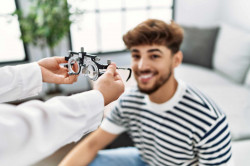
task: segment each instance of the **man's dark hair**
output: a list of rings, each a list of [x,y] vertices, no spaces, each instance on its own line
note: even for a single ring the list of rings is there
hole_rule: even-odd
[[[149,19],[141,23],[131,30],[130,30],[124,35],[123,36],[123,40],[127,48],[129,49],[134,46],[145,45],[155,45],[153,44],[160,45],[164,45],[168,48],[174,53],[178,52],[183,39],[183,31],[181,27],[172,21],[168,24],[163,21],[155,19]]]

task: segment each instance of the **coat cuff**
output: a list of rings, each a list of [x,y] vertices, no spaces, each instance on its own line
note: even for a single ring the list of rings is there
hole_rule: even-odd
[[[19,65],[18,68],[19,73],[21,76],[21,80],[22,94],[20,95],[20,99],[21,99],[33,96],[38,95],[38,93],[42,91],[42,76],[41,69],[38,64],[37,62],[32,62],[34,63],[31,63],[23,65]]]

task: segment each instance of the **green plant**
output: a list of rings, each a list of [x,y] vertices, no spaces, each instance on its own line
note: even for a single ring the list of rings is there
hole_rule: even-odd
[[[64,36],[68,34],[71,25],[69,7],[66,0],[33,0],[30,8],[26,16],[22,10],[17,10],[13,13],[18,15],[19,20],[22,32],[21,39],[26,43],[31,43],[35,45],[40,47],[44,51],[45,46],[48,46],[50,51],[50,56],[54,56],[54,52],[53,48],[61,41]]]
[[[31,43],[35,45],[40,47],[44,57],[46,56],[45,52],[45,48],[48,47],[50,51],[50,56],[54,56],[54,48],[62,39],[65,36],[69,33],[70,26],[72,22],[70,19],[72,15],[76,16],[81,15],[85,12],[83,10],[75,9],[70,12],[71,6],[67,4],[67,0],[31,0],[31,5],[27,13],[19,9],[15,11],[12,15],[17,15],[20,23],[22,33],[21,34],[21,39],[26,43]],[[50,89],[47,93],[57,93],[61,91],[58,85],[55,85],[54,91]]]

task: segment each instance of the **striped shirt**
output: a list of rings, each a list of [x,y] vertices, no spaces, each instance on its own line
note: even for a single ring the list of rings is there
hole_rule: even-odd
[[[174,165],[222,165],[228,162],[231,157],[231,136],[225,114],[220,110],[214,102],[198,90],[193,87],[189,86],[182,81],[178,81],[178,87],[176,92],[170,100],[162,104],[157,104],[150,101],[148,95],[142,93],[136,88],[128,90],[121,96],[114,108],[103,122],[101,128],[106,131],[113,134],[119,134],[125,131],[130,135],[135,145],[138,149],[143,160],[151,166]]]

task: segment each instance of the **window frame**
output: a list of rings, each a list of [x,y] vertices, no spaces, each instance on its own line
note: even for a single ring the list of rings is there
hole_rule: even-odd
[[[114,54],[127,52],[128,51],[126,48],[122,50],[109,51],[105,51],[93,52],[93,54],[99,55],[103,55]],[[172,0],[172,2],[173,2],[171,7],[168,8],[172,10],[172,20],[175,20],[175,14],[176,4],[176,0]],[[69,47],[71,51],[73,49],[72,36],[71,38],[72,31],[71,33],[71,28],[70,28],[68,36],[69,42]],[[128,9],[123,7],[119,10],[122,12],[126,12],[132,9]],[[93,10],[95,11],[90,11],[92,12],[96,14],[96,15],[100,14],[100,10],[98,9]],[[105,10],[101,10],[104,11],[116,11],[116,9],[103,9]],[[148,11],[146,10],[150,10],[153,8],[150,6],[148,7],[146,7],[145,10]],[[100,32],[96,32],[100,35],[101,34],[100,30],[97,30]],[[96,24],[97,26],[100,25],[100,20],[97,25],[97,22]],[[98,45],[98,42],[95,43]],[[78,50],[74,50],[72,51],[76,51]],[[97,36],[100,37],[102,36]],[[133,8],[132,10],[134,10]],[[80,48],[79,49],[80,51]]]
[[[30,58],[29,57],[27,44],[22,41],[22,39],[20,39],[23,45],[24,51],[25,56],[23,60],[19,60],[7,61],[0,61],[0,66],[4,65],[8,65],[21,63],[25,63],[29,62]],[[16,8],[16,10],[20,9],[20,7],[18,1],[19,0],[13,0],[15,4]],[[18,22],[21,35],[23,31],[22,30],[21,26],[19,22],[19,18],[18,17]]]

